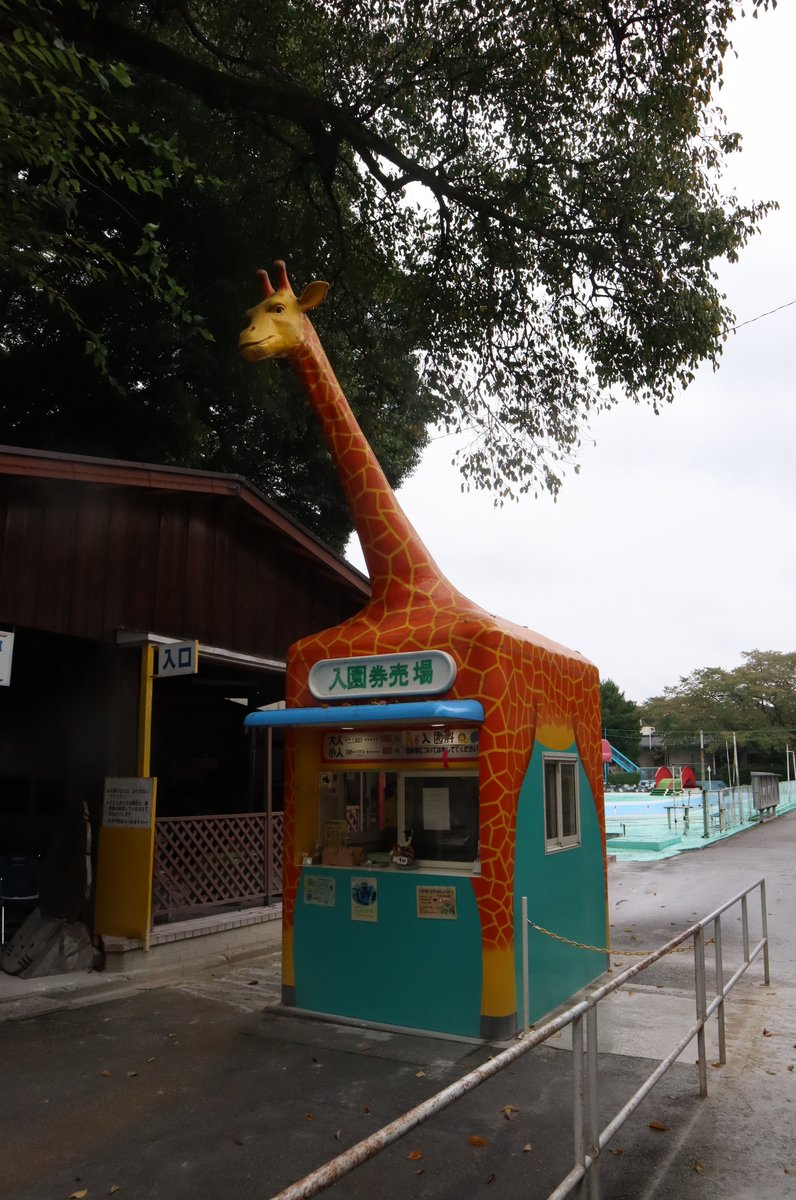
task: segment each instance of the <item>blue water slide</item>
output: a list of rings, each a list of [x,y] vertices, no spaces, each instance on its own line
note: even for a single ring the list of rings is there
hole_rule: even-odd
[[[640,768],[626,756],[609,743],[612,757],[612,762],[623,771],[640,773]]]

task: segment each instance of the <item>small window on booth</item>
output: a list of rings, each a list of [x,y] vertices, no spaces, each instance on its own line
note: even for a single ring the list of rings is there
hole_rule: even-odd
[[[400,778],[399,801],[399,841],[410,829],[416,860],[425,864],[459,866],[473,863],[478,859],[479,841],[479,776],[473,773],[446,773],[427,774],[403,773]]]
[[[345,817],[348,844],[362,845],[370,850],[389,851],[395,843],[397,835],[397,774],[393,772],[371,771],[349,771],[342,775]]]
[[[543,773],[546,852],[552,852],[580,845],[578,781],[578,762],[576,756],[560,757],[545,756],[543,762]]]

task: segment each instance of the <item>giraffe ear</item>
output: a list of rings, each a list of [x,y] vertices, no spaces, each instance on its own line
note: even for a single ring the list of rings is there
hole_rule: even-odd
[[[312,281],[304,290],[301,297],[298,302],[299,311],[304,312],[317,306],[322,302],[327,293],[329,285],[327,282],[319,281]]]

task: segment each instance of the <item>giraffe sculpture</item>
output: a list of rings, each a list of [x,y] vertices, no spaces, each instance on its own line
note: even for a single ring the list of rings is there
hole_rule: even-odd
[[[599,684],[596,668],[581,656],[519,626],[494,617],[456,590],[442,573],[401,508],[353,414],[306,313],[325,298],[328,284],[313,281],[298,298],[289,284],[284,262],[276,261],[276,288],[261,270],[264,299],[248,312],[249,324],[240,335],[239,352],[249,362],[282,356],[291,362],[318,417],[354,520],[371,580],[372,596],[362,611],[335,627],[302,639],[290,648],[285,702],[290,710],[314,704],[307,678],[314,663],[324,659],[440,649],[452,654],[459,670],[446,699],[477,698],[485,709],[479,744],[480,848],[481,875],[471,878],[480,921],[481,1035],[513,1032],[517,1009],[515,941],[515,849],[518,803],[536,741],[553,752],[576,746],[594,801],[601,845],[602,919],[605,911]],[[316,828],[296,810],[295,793],[301,789],[301,768],[295,738],[287,745],[285,783],[285,858],[283,882],[283,974],[286,1000],[294,995],[293,922],[300,873],[299,855],[314,843]]]

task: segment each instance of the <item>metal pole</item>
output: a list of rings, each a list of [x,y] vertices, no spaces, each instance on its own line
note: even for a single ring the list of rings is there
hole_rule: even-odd
[[[764,981],[767,986],[770,982],[768,930],[767,921],[766,888],[765,879],[761,879],[760,884],[761,906],[761,932],[764,943],[764,949],[763,953],[764,961]]]
[[[585,1096],[583,1062],[583,1014],[576,1016],[572,1024],[573,1101],[573,1132],[575,1165],[585,1170],[586,1150],[585,1121]],[[586,1177],[584,1174],[579,1190],[581,1197],[586,1195]]]
[[[744,894],[741,900],[742,914],[742,924],[743,946],[744,962],[748,964],[750,960],[749,927],[748,920],[748,899],[747,894]]]
[[[273,819],[272,800],[272,739],[273,729],[268,725],[267,731],[266,796],[266,837],[265,841],[266,859],[266,906],[270,908],[272,897],[273,869],[273,832],[272,823]]]
[[[704,744],[704,733],[700,729],[700,753],[701,775],[702,800],[703,812],[703,837],[708,839],[709,833],[709,811],[708,807],[709,803],[707,791],[705,787],[705,767]]]
[[[717,1013],[719,1060],[722,1064],[726,1064],[725,1008],[724,1003],[724,986],[722,946],[721,916],[715,918],[714,927],[716,985],[717,994],[720,998]]]
[[[523,895],[521,906],[522,932],[522,957],[523,979],[523,1005],[524,1033],[528,1033],[530,1024],[529,967],[528,928],[528,902],[527,897]]]
[[[704,1097],[708,1095],[706,1043],[705,1027],[707,1003],[706,996],[704,930],[701,926],[695,931],[694,940],[695,988],[696,994],[696,1012],[698,1024],[697,1040],[698,1052],[698,1070],[700,1095]]]
[[[587,1074],[588,1106],[587,1133],[588,1152],[593,1161],[587,1171],[586,1178],[589,1189],[590,1200],[600,1200],[599,1135],[598,1051],[597,1018],[597,1005],[588,1010],[586,1017],[587,1037],[586,1041],[587,1057]]]

